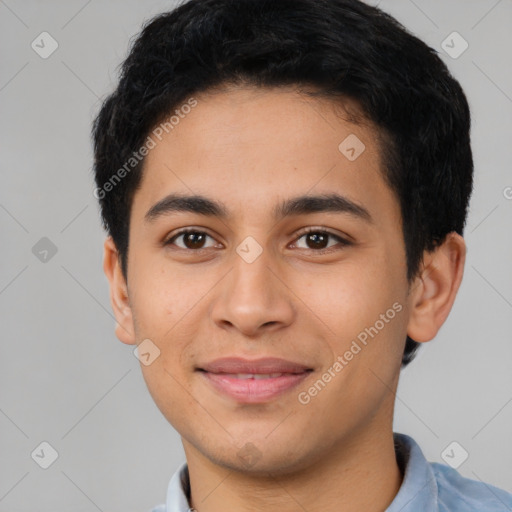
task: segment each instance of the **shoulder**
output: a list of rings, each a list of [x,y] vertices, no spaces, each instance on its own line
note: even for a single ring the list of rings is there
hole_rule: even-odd
[[[438,463],[430,463],[436,478],[438,489],[438,494],[439,512],[446,512],[456,510],[464,510],[464,512],[503,512],[506,510],[512,510],[512,494],[484,482],[464,477],[454,469],[449,466]]]

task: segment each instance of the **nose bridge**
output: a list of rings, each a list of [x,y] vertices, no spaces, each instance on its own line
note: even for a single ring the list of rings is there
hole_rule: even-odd
[[[231,278],[235,291],[243,293],[257,293],[260,301],[264,296],[268,295],[267,300],[271,295],[269,285],[271,278],[275,278],[274,272],[271,271],[273,265],[269,249],[264,249],[256,240],[251,237],[247,237],[236,249],[236,255],[233,255],[233,269]]]
[[[224,283],[222,292],[216,301],[213,311],[213,320],[220,325],[231,325],[247,334],[253,334],[263,327],[267,328],[285,325],[291,322],[293,317],[293,307],[286,287],[277,276],[276,264],[272,259],[272,251],[264,248],[254,239],[247,237],[236,249],[233,254],[232,269]]]

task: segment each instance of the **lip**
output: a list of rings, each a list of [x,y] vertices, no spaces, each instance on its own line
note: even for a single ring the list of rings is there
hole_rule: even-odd
[[[239,402],[248,403],[260,403],[268,401],[277,397],[297,386],[310,375],[313,369],[302,364],[277,358],[265,358],[250,360],[237,357],[229,357],[215,360],[203,365],[197,369],[206,381],[215,389],[225,395],[229,396]],[[255,378],[248,375],[270,375],[272,374],[282,374],[277,376]]]
[[[273,358],[269,357],[250,360],[239,357],[225,357],[200,365],[199,369],[203,370],[210,373],[227,373],[234,374],[238,373],[253,374],[288,373],[301,373],[312,368],[305,365],[279,358]]]

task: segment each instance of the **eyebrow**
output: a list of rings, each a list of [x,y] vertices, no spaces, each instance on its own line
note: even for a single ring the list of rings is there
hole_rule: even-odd
[[[273,216],[276,221],[290,216],[326,212],[349,214],[368,223],[374,223],[369,211],[364,206],[336,193],[317,195],[304,195],[288,199],[275,206],[273,210]],[[149,223],[153,222],[159,218],[177,212],[188,212],[211,217],[216,217],[227,220],[231,217],[228,210],[224,204],[215,200],[199,195],[191,195],[169,194],[150,208],[145,215],[144,220]]]

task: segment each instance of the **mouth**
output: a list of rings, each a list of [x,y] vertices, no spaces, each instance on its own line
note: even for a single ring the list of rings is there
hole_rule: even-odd
[[[313,369],[304,365],[290,361],[274,358],[266,358],[255,360],[249,360],[233,357],[216,360],[202,365],[196,369],[213,389],[223,395],[228,396],[240,403],[262,403],[274,399],[295,388],[309,376]]]

